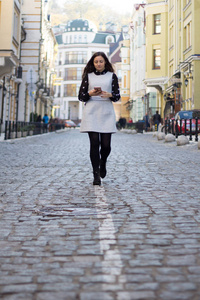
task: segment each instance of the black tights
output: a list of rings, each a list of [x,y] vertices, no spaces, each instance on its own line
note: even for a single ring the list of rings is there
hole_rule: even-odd
[[[105,162],[106,162],[108,156],[109,156],[111,149],[111,133],[103,133],[93,132],[89,132],[90,146],[90,157],[93,169],[94,170],[98,170],[99,168],[100,163],[100,159]],[[100,152],[99,150],[100,148]]]

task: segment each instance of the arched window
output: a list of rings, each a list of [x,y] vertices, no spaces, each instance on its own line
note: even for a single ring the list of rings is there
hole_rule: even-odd
[[[112,36],[107,36],[106,39],[106,44],[114,43],[114,37]]]

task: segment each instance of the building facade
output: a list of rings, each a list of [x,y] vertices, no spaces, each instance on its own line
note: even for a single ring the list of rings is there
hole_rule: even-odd
[[[179,110],[200,109],[200,101],[199,97],[200,89],[199,83],[200,79],[200,48],[199,25],[200,21],[199,19],[200,5],[199,1],[189,0],[176,0],[174,1],[170,0],[168,3],[168,13],[169,17],[168,24],[169,39],[168,52],[168,77],[169,79],[167,84],[165,96],[166,104],[165,113],[168,118]]]
[[[0,3],[0,18],[1,22],[0,31],[0,93],[0,120],[4,130],[5,121],[12,121],[18,118],[18,104],[19,98],[18,96],[19,86],[22,81],[21,77],[20,56],[20,47],[21,43],[25,36],[25,33],[22,26],[21,21],[21,14],[22,4],[20,0],[2,0]]]
[[[0,37],[1,41],[0,46],[0,116],[3,132],[4,130],[5,121],[36,121],[36,116],[46,113],[50,116],[53,104],[53,96],[52,87],[54,60],[54,49],[56,42],[49,19],[48,12],[48,2],[44,0],[37,1],[31,0],[2,0],[0,3],[0,18],[1,22],[0,31]]]
[[[55,52],[56,41],[51,27],[50,18],[48,14],[48,2],[43,0],[35,2],[37,1],[24,0],[22,8],[22,17],[24,26],[26,33],[26,39],[23,43],[21,49],[21,63],[23,67],[23,74],[22,76],[23,82],[20,89],[20,112],[19,119],[27,121],[36,121],[38,116],[44,117],[45,112],[50,117],[53,105],[53,94],[52,90],[53,86],[52,84],[53,80]]]
[[[163,1],[155,0],[148,0],[145,7],[146,17],[146,67],[145,78],[144,82],[147,87],[153,87],[157,90],[156,100],[157,98],[155,110],[158,110],[163,118],[164,112],[164,96],[166,83],[168,80],[168,0]]]
[[[82,78],[83,69],[93,54],[98,51],[103,51],[109,58],[109,45],[115,42],[119,38],[119,34],[115,32],[115,28],[113,24],[108,23],[105,31],[98,31],[95,25],[88,20],[77,19],[68,22],[67,24],[60,25],[54,28],[54,31],[58,45],[57,59],[55,64],[56,76],[54,86],[55,97],[54,102],[54,117],[62,119],[71,119],[77,123],[82,119],[82,114],[83,104],[78,99],[78,94]]]
[[[130,96],[130,40],[128,35],[127,38],[120,43],[121,45],[120,53],[121,59],[121,92],[120,90],[121,96],[121,117],[127,119],[125,120],[129,121],[130,115],[130,106],[129,102]]]

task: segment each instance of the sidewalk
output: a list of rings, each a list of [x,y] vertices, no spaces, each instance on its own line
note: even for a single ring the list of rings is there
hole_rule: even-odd
[[[1,133],[0,136],[0,142],[3,141],[4,141],[5,134],[3,133]]]
[[[7,143],[1,143],[0,204],[0,300],[7,300],[160,300],[200,300],[200,278],[200,203],[199,170],[200,160],[199,151],[193,147],[192,154],[189,147],[173,147],[168,144],[163,145],[149,134],[130,135],[119,132],[112,136],[112,151],[107,164],[107,175],[100,186],[93,186],[92,170],[89,157],[89,140],[87,134],[82,134],[77,130],[71,130],[58,134],[46,134]]]

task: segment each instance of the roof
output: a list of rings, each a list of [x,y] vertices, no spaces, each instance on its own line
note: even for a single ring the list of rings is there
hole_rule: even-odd
[[[119,37],[116,43],[111,44],[110,47],[110,54],[111,54],[116,50],[119,45],[119,42],[123,40],[123,33],[121,32]]]
[[[92,43],[96,43],[105,44],[106,42],[106,37],[109,36],[113,36],[115,41],[115,36],[114,34],[99,32],[101,33],[96,33],[95,37]]]
[[[121,62],[121,58],[120,53],[121,53],[120,49],[118,49],[115,54],[111,57],[111,63],[113,64],[119,62]]]
[[[55,38],[56,36],[56,40],[58,44],[63,44],[63,42],[62,35],[56,35]]]
[[[74,19],[76,20],[69,21],[66,25],[66,30],[69,31],[94,31],[96,32],[97,30],[96,25],[92,22],[86,19],[85,20],[81,19]]]

